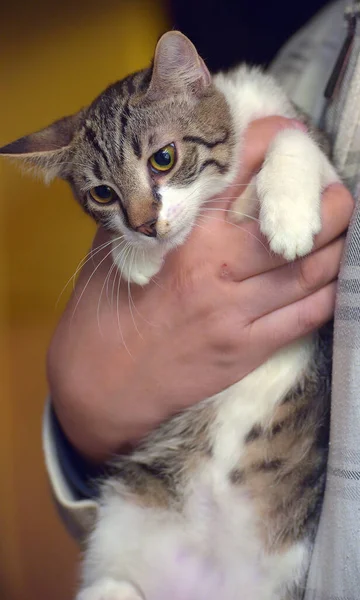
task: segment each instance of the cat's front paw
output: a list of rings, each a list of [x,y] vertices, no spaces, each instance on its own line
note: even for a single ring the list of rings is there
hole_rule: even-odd
[[[131,283],[134,283],[141,286],[147,285],[154,276],[159,272],[163,264],[164,259],[162,254],[158,252],[150,252],[146,254],[143,250],[135,248],[131,251],[118,252],[117,246],[114,246],[112,254],[113,254],[113,259],[119,270],[122,278]]]
[[[84,589],[78,593],[76,600],[144,600],[144,597],[137,591],[133,585],[125,581],[119,582],[108,577],[107,579],[103,579]]]
[[[314,236],[320,232],[321,226],[320,212],[317,208],[319,201],[315,202],[311,210],[308,206],[305,210],[301,210],[301,202],[297,202],[294,207],[288,197],[282,198],[278,196],[272,198],[270,192],[263,200],[259,216],[261,232],[265,235],[268,240],[270,248],[274,253],[284,256],[284,258],[290,261],[306,255],[312,250],[314,243]]]
[[[264,164],[256,178],[256,189],[260,204],[259,218],[261,231],[267,238],[272,251],[283,256],[289,261],[305,255],[312,250],[315,236],[321,229],[321,191],[325,182],[323,173],[328,165],[324,156],[309,136],[301,131],[284,130],[277,135],[271,145]]]

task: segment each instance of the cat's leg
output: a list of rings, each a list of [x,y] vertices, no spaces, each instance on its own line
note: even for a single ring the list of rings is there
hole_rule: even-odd
[[[289,261],[305,255],[312,250],[314,237],[321,230],[321,194],[324,188],[334,182],[340,180],[335,170],[319,147],[306,132],[288,129],[281,132],[275,137],[269,149],[263,166],[256,178],[256,189],[260,204],[259,220],[262,233],[267,237],[271,250],[282,255]]]
[[[261,231],[267,238],[272,250],[290,260],[304,255],[311,251],[314,237],[321,229],[320,203],[322,190],[329,184],[339,180],[334,168],[320,149],[307,133],[297,130],[284,130],[277,135],[270,147],[263,166],[258,175],[253,178],[241,196],[233,203],[231,220],[238,221],[253,217],[260,201],[259,219]]]
[[[148,252],[141,248],[134,247],[130,248],[126,245],[119,249],[119,242],[113,244],[112,255],[113,259],[123,278],[130,283],[135,283],[142,286],[147,285],[150,281],[160,270],[164,261],[164,249],[150,249]]]
[[[98,581],[92,585],[80,591],[75,600],[144,600],[144,598],[131,583],[124,581],[119,581],[109,578],[105,578]]]

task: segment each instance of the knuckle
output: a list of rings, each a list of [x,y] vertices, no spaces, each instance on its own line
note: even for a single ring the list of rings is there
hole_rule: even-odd
[[[315,291],[325,283],[327,279],[327,271],[325,265],[318,255],[315,253],[307,256],[299,262],[299,272],[298,277],[299,285],[306,295]]]
[[[305,333],[310,332],[316,329],[321,323],[321,316],[312,303],[307,302],[305,303],[301,303],[299,307],[298,318],[298,327],[300,333]]]
[[[221,355],[231,355],[237,352],[239,347],[239,339],[240,337],[237,326],[234,322],[234,320],[229,312],[228,313],[218,314],[215,313],[212,317],[208,332],[213,349]]]
[[[341,196],[341,201],[344,206],[349,208],[352,211],[355,206],[355,200],[350,191],[341,183],[337,183],[332,186],[334,191],[340,196]]]

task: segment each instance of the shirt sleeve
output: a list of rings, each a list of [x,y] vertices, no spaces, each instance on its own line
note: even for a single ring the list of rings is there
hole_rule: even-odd
[[[97,514],[98,481],[102,471],[93,467],[77,454],[68,441],[62,431],[51,404],[52,400],[48,399],[44,410],[42,434],[45,464],[54,500],[60,516],[71,535],[81,542],[93,528]]]

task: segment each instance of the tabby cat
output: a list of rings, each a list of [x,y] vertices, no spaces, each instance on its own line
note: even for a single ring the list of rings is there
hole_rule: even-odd
[[[226,390],[173,417],[148,436],[131,455],[117,457],[108,478],[103,482],[96,525],[88,539],[78,600],[288,600],[302,597],[324,489],[330,385],[331,341],[323,332],[309,335],[273,355],[265,364]],[[274,80],[259,69],[243,65],[229,73],[211,76],[192,43],[182,34],[173,30],[160,37],[151,67],[135,73],[107,88],[91,105],[31,135],[22,138],[0,149],[1,154],[17,157],[45,172],[48,179],[58,176],[68,181],[83,209],[114,236],[113,259],[127,281],[144,286],[160,270],[168,250],[185,242],[205,201],[231,184],[240,163],[244,130],[253,119],[274,115],[299,118],[298,112]],[[270,146],[263,166],[253,181],[258,201],[246,190],[233,205],[235,211],[249,215],[258,209],[260,225],[272,251],[292,260],[309,252],[321,227],[320,200],[322,189],[339,177],[310,132],[302,128],[279,131]],[[119,244],[119,237],[132,245],[136,257],[130,261]]]

